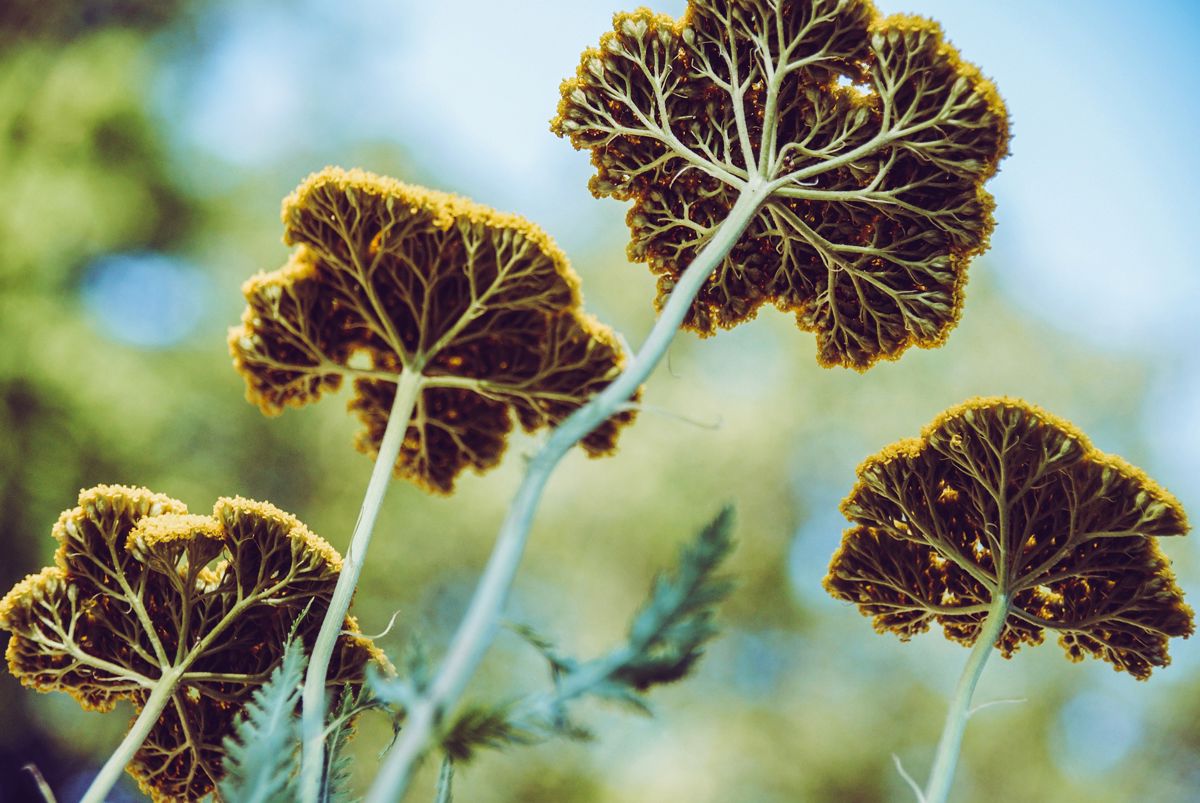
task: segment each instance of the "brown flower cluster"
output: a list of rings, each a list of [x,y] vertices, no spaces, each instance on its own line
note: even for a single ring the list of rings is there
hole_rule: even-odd
[[[898,442],[865,461],[858,471],[859,482],[841,508],[852,524],[834,558],[824,586],[835,597],[856,603],[880,631],[893,631],[905,640],[938,621],[948,638],[971,645],[995,596],[1002,593],[1011,603],[997,646],[1007,658],[1023,643],[1040,644],[1046,629],[1056,630],[1070,660],[1091,654],[1140,679],[1168,663],[1168,637],[1191,635],[1193,616],[1154,537],[1184,535],[1189,528],[1180,503],[1138,469],[1091,446],[1086,437],[1069,423],[1018,400],[977,399],[946,411],[915,439]]]
[[[908,16],[879,17],[869,0],[692,0],[680,21],[642,9],[614,17],[614,30],[584,54],[576,76],[566,81],[552,131],[591,153],[597,171],[590,184],[593,194],[635,202],[626,217],[633,237],[627,251],[633,261],[646,261],[659,279],[659,305],[751,181],[767,183],[771,194],[694,303],[684,326],[705,336],[752,318],[766,302],[795,313],[800,328],[816,333],[820,363],[864,369],[880,359],[894,359],[910,346],[940,346],[960,315],[968,260],[985,249],[993,225],[991,196],[981,188],[1008,149],[1007,113],[993,86],[946,42],[935,22]]]
[[[464,467],[484,470],[499,462],[513,414],[525,429],[555,425],[618,375],[625,357],[612,331],[581,312],[579,282],[562,253],[543,231],[526,221],[459,198],[360,171],[329,168],[308,178],[284,203],[285,242],[297,247],[283,269],[251,278],[242,289],[249,304],[240,327],[231,330],[230,343],[236,366],[246,379],[249,398],[268,414],[309,403],[350,375],[356,382],[351,405],[365,425],[356,445],[370,455],[378,452],[401,371],[421,375],[421,388],[395,472],[432,491],[449,492]],[[619,427],[633,417],[622,412],[582,441],[589,454],[605,454],[613,449]]]
[[[139,487],[100,486],[80,492],[78,507],[64,512],[52,531],[59,543],[54,565],[24,579],[0,601],[0,627],[13,633],[6,654],[11,672],[24,684],[42,691],[65,691],[90,710],[110,711],[119,699],[130,699],[139,710],[162,675],[181,672],[171,700],[127,770],[155,800],[193,800],[209,794],[222,775],[223,739],[232,733],[235,716],[280,661],[291,626],[308,606],[296,633],[311,643],[337,580],[342,561],[334,549],[293,517],[266,503],[237,498],[219,499],[211,516],[189,515],[183,503]],[[342,636],[329,676],[331,685],[361,680],[367,661],[387,662],[365,637]],[[357,624],[348,617],[344,629],[358,634]]]

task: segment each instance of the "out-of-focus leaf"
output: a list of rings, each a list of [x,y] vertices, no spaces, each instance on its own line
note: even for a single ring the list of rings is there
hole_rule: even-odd
[[[452,725],[446,730],[441,739],[441,746],[446,755],[454,762],[463,763],[469,762],[477,750],[484,747],[497,749],[513,745],[525,745],[537,741],[537,735],[525,730],[511,718],[511,708],[506,705],[491,707],[477,705],[468,707],[458,714]]]

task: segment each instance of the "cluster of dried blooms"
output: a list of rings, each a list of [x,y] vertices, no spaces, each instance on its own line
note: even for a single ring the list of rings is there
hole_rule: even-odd
[[[937,621],[950,639],[972,645],[993,599],[1002,594],[1010,604],[997,646],[1007,658],[1023,643],[1040,644],[1046,629],[1058,631],[1060,643],[1073,661],[1089,653],[1140,679],[1168,663],[1167,638],[1193,633],[1192,614],[1154,537],[1185,535],[1189,527],[1180,503],[1143,473],[1116,457],[1097,451],[1073,425],[1021,401],[979,398],[944,412],[919,437],[894,444],[861,464],[858,483],[842,507],[851,523],[824,584],[833,596],[856,603],[880,631],[892,631],[905,640]]]
[[[563,88],[553,130],[593,156],[592,193],[631,201],[629,255],[659,276],[659,305],[744,196],[757,198],[750,221],[695,300],[683,325],[703,336],[750,319],[767,303],[795,314],[800,327],[817,334],[819,362],[862,370],[915,346],[939,346],[959,319],[968,261],[986,248],[993,223],[991,198],[983,187],[1008,149],[1007,113],[992,84],[945,42],[936,23],[908,16],[880,17],[869,0],[692,0],[679,21],[643,10],[620,15]],[[353,378],[352,408],[363,422],[358,448],[377,455],[404,377],[418,389],[394,472],[431,491],[448,493],[465,467],[482,471],[498,463],[514,418],[527,430],[559,423],[620,374],[626,360],[612,332],[582,312],[578,280],[555,244],[535,225],[463,199],[359,171],[329,168],[306,179],[284,203],[285,242],[295,247],[285,267],[252,278],[242,288],[249,307],[228,342],[250,399],[269,415],[309,403]],[[1168,662],[1167,640],[1193,631],[1192,615],[1153,537],[1185,534],[1188,525],[1178,502],[1138,470],[1093,448],[1073,426],[1023,402],[983,398],[945,412],[916,439],[895,444],[865,462],[843,510],[853,523],[833,561],[825,587],[904,639],[938,622],[950,638],[971,645],[998,599],[1006,617],[996,646],[1007,656],[1053,629],[1072,660],[1090,653],[1141,679]],[[289,631],[311,644],[339,576],[340,557],[300,522],[266,503],[220,499],[211,516],[189,515],[181,502],[141,489],[102,485],[85,491],[54,528],[57,564],[20,582],[0,603],[0,627],[13,633],[6,656],[13,674],[34,689],[66,691],[88,709],[109,710],[122,698],[141,708],[160,683],[171,683],[170,702],[128,768],[156,800],[197,799],[215,790],[233,720],[281,661]],[[605,670],[633,688],[676,678],[711,635],[710,610],[699,604],[679,655],[664,653],[632,674],[627,654]],[[361,681],[367,662],[387,662],[347,617],[328,677],[330,685]],[[664,582],[641,620],[643,632],[678,618],[679,594]],[[607,454],[633,413],[621,410],[582,441],[589,454]],[[695,596],[710,604],[718,584]],[[729,546],[713,535],[712,556]]]
[[[154,800],[194,800],[211,792],[222,774],[223,739],[231,733],[234,716],[280,661],[289,631],[307,608],[296,632],[311,641],[335,584],[342,561],[334,549],[292,516],[266,503],[239,498],[218,499],[211,516],[190,515],[182,502],[141,488],[98,486],[80,493],[78,506],[63,513],[52,532],[59,543],[54,565],[24,579],[0,601],[0,628],[13,633],[6,652],[10,671],[24,684],[42,691],[66,691],[88,710],[110,711],[123,698],[140,708],[164,675],[178,675],[171,701],[127,769]],[[361,681],[367,661],[387,662],[368,640],[355,634],[342,637],[329,678],[332,685]],[[346,633],[359,633],[355,621],[346,619]]]
[[[421,390],[395,472],[432,491],[449,493],[462,469],[486,470],[499,462],[514,415],[525,429],[555,425],[619,373],[625,357],[611,330],[582,313],[578,280],[561,251],[541,229],[526,221],[459,198],[355,170],[327,169],[308,178],[284,203],[285,242],[296,247],[288,263],[279,270],[253,277],[242,288],[249,306],[229,340],[237,368],[247,380],[248,398],[269,414],[314,401],[348,376],[356,380],[351,405],[365,424],[357,446],[373,456],[379,449],[401,371],[421,375]],[[633,417],[628,411],[609,420],[583,442],[591,455],[611,452],[620,426]]]
[[[576,77],[565,82],[553,130],[581,149],[590,149],[597,172],[590,184],[594,195],[635,201],[626,219],[632,232],[629,258],[647,262],[659,279],[659,305],[750,184],[765,183],[771,192],[748,227],[694,303],[685,326],[703,335],[751,319],[766,302],[796,314],[799,327],[817,334],[820,363],[864,369],[880,359],[895,359],[910,346],[941,345],[960,315],[968,260],[985,249],[993,223],[991,197],[981,188],[1007,151],[1007,113],[992,84],[945,42],[936,23],[912,16],[878,17],[869,0],[816,0],[805,2],[692,0],[680,21],[642,10],[615,16],[614,30],[584,54]]]

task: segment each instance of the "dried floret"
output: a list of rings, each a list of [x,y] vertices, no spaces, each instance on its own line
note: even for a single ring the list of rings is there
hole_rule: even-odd
[[[194,800],[211,792],[222,773],[223,739],[232,733],[233,718],[281,659],[289,630],[307,607],[312,606],[298,626],[298,636],[312,642],[337,579],[342,560],[332,548],[293,517],[268,504],[239,498],[219,499],[211,516],[189,515],[183,503],[138,487],[98,486],[80,493],[78,507],[64,512],[52,532],[59,543],[54,566],[26,578],[0,600],[0,627],[13,633],[6,654],[11,672],[25,685],[44,691],[65,691],[88,710],[108,711],[121,699],[130,699],[140,711],[163,676],[178,675],[170,700],[127,769],[154,800]],[[348,634],[340,639],[329,683],[361,682],[367,661],[386,661],[365,637]],[[357,625],[348,617],[344,630],[357,635]]]
[[[766,302],[796,314],[799,327],[817,334],[819,362],[865,369],[879,359],[894,359],[910,346],[940,346],[960,315],[968,259],[984,250],[993,225],[991,197],[982,188],[1007,150],[1007,113],[992,84],[949,45],[934,22],[910,16],[879,17],[869,0],[692,0],[680,21],[644,10],[615,15],[614,29],[583,55],[576,77],[565,81],[553,132],[590,151],[597,171],[589,184],[594,195],[635,201],[626,218],[632,234],[628,257],[647,262],[659,279],[659,305],[750,184],[766,183],[770,194],[693,304],[683,326],[704,336],[752,318]]]
[[[1008,658],[1023,643],[1040,644],[1045,629],[1055,630],[1071,661],[1090,654],[1142,680],[1168,662],[1168,637],[1190,635],[1194,628],[1192,614],[1154,537],[1184,535],[1189,528],[1179,502],[1137,468],[1099,451],[1072,424],[1016,399],[976,399],[942,413],[918,438],[899,442],[865,461],[858,471],[859,482],[841,508],[852,524],[834,558],[824,586],[833,596],[856,603],[880,631],[892,631],[905,640],[938,621],[949,639],[972,645],[993,600],[1003,594],[1010,604],[996,647]]]
[[[248,398],[269,414],[305,404],[338,387],[345,375],[356,379],[351,407],[365,423],[356,445],[371,455],[379,450],[401,371],[420,376],[420,389],[395,471],[432,491],[447,492],[467,465],[481,471],[498,463],[514,415],[526,430],[558,423],[619,374],[625,357],[612,331],[580,312],[579,282],[562,253],[543,231],[521,218],[500,213],[457,196],[431,191],[360,171],[329,168],[308,178],[284,203],[285,242],[296,247],[285,268],[250,279],[243,288],[249,307],[229,338],[235,364],[248,383]],[[611,452],[620,425],[632,419],[625,411],[582,441],[590,454]]]

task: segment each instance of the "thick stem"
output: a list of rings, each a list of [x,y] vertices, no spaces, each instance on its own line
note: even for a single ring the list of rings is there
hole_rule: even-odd
[[[155,684],[141,711],[121,743],[104,764],[79,803],[104,803],[108,794],[119,779],[161,715],[163,710],[170,701],[182,674],[181,670],[175,669],[161,676]]]
[[[986,661],[993,649],[1003,629],[1011,601],[1007,595],[998,592],[994,598],[956,687],[946,718],[933,765],[923,798],[924,803],[944,803],[948,796],[960,752],[966,724],[970,714],[970,702]]]
[[[302,754],[301,799],[307,803],[318,803],[325,748],[324,733],[326,682],[329,664],[359,578],[378,515],[422,386],[423,376],[419,371],[406,368],[397,379],[396,393],[385,431],[341,571],[309,660],[302,696],[302,731],[304,738]]]
[[[386,754],[365,803],[389,803],[400,799],[406,791],[415,766],[420,759],[444,716],[452,709],[494,638],[501,612],[507,599],[528,538],[532,520],[548,477],[567,451],[625,404],[660,362],[701,288],[740,237],[769,193],[765,184],[753,177],[715,234],[681,276],[643,346],[618,378],[562,422],[552,433],[530,462],[499,532],[494,548],[468,609],[436,674],[425,693],[407,710],[403,730]]]

